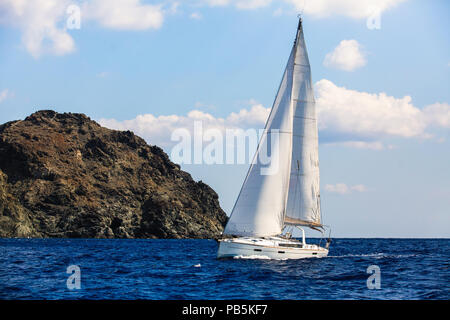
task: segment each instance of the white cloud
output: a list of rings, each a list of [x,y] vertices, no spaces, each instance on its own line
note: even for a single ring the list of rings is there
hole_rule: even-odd
[[[325,67],[330,67],[346,71],[352,71],[365,65],[367,62],[364,54],[361,50],[361,45],[355,40],[342,40],[336,48],[331,52],[327,54],[323,63]]]
[[[323,18],[335,15],[339,15],[357,19],[364,19],[376,14],[380,14],[396,6],[400,3],[407,0],[316,0],[312,1],[302,0],[283,0],[292,4],[299,13],[303,9],[305,14],[318,18]]]
[[[253,128],[258,129],[263,127],[269,113],[269,109],[265,108],[260,104],[254,103],[249,110],[243,109],[236,113],[232,112],[225,118],[219,118],[215,117],[209,113],[197,110],[192,110],[185,116],[174,115],[164,116],[156,116],[149,114],[139,115],[132,120],[118,121],[114,119],[100,119],[99,123],[106,127],[119,130],[129,130],[134,132],[150,143],[165,147],[172,145],[171,134],[175,129],[185,128],[193,132],[194,120],[202,120],[203,130],[212,129],[218,129],[223,132],[227,129],[240,129]]]
[[[356,91],[337,86],[330,81],[324,79],[315,83],[317,113],[319,122],[320,138],[329,135],[333,138],[321,142],[325,144],[351,148],[377,150],[392,149],[396,147],[381,140],[393,137],[408,138],[429,138],[430,134],[426,130],[440,127],[445,128],[450,127],[450,105],[443,103],[436,103],[421,110],[413,105],[410,97],[396,98],[382,93],[376,94]],[[230,113],[227,117],[221,118],[215,117],[210,113],[194,109],[185,116],[174,115],[164,116],[155,116],[151,114],[140,115],[131,120],[119,121],[112,119],[100,119],[101,125],[120,130],[131,130],[153,144],[167,146],[171,144],[170,137],[172,131],[179,128],[193,129],[194,120],[203,120],[204,129],[215,128],[221,130],[230,129],[263,128],[270,110],[252,99],[246,102],[249,107]],[[195,108],[205,108],[213,110],[211,106],[197,103]]]
[[[271,4],[272,0],[205,0],[204,2],[209,5],[214,7],[215,6],[223,6],[232,5],[237,8],[239,9],[248,10],[257,9],[263,7],[265,7]]]
[[[450,128],[450,105],[446,103],[435,103],[424,108],[423,111],[425,119],[428,125],[433,125],[445,128]]]
[[[366,192],[367,190],[366,186],[365,186],[361,184],[357,185],[355,185],[350,188],[352,191],[361,192]]]
[[[307,15],[317,18],[325,18],[334,15],[339,15],[357,19],[364,19],[372,16],[375,14],[380,14],[407,0],[316,0],[312,1],[302,0],[203,0],[203,3],[212,6],[224,6],[231,5],[239,9],[257,9],[268,6],[273,3],[277,5],[287,4],[290,8],[289,11],[297,13],[302,12]]]
[[[177,14],[179,12],[180,2],[172,2],[168,8],[169,9],[167,9],[163,11],[167,13],[168,14],[172,14],[170,15]]]
[[[1,103],[5,100],[12,95],[9,90],[10,89],[5,89],[1,91],[0,92],[0,103]]]
[[[337,193],[342,195],[347,194],[349,194],[353,192],[365,192],[367,191],[367,187],[361,184],[352,186],[349,186],[344,183],[338,183],[334,185],[330,184],[326,184],[324,188],[327,191],[333,193]]]
[[[166,15],[178,13],[178,6],[187,4],[198,8],[205,5],[214,6],[233,6],[240,10],[254,10],[275,4],[280,8],[273,13],[277,15],[287,12],[298,12],[304,8],[304,13],[317,17],[325,17],[336,14],[357,18],[367,17],[376,12],[382,12],[406,0],[321,0],[309,1],[304,6],[304,0],[205,0],[181,2],[172,0],[168,1],[158,0],[156,4],[148,4],[141,0],[81,0],[77,3],[82,7],[81,16],[82,21],[94,21],[99,23],[102,27],[119,30],[138,30],[159,29],[163,24]],[[73,38],[66,28],[66,23],[68,18],[67,9],[74,1],[68,0],[0,0],[0,23],[19,28],[22,32],[22,42],[27,51],[36,58],[44,54],[63,55],[71,53],[75,50],[75,43]],[[194,13],[189,16],[194,19],[199,19],[201,15]]]
[[[412,137],[427,137],[426,128],[435,123],[444,115],[448,116],[448,105],[442,104],[422,110],[413,105],[411,97],[396,98],[383,93],[376,94],[356,91],[337,86],[330,81],[323,79],[315,84],[316,97],[319,126],[320,130],[350,134],[356,137],[379,137],[394,136],[407,138]]]
[[[66,24],[69,16],[66,10],[73,3],[69,0],[0,0],[0,23],[19,28],[22,32],[22,42],[25,48],[33,57],[37,58],[44,54],[63,55],[71,53],[76,49],[74,40],[67,30]],[[141,4],[141,0],[93,0],[82,2],[81,21],[92,20],[96,21],[102,26],[106,28],[125,30],[134,30],[157,29],[162,26],[165,14],[172,14],[176,12],[179,2],[172,2],[166,11],[162,5]]]
[[[204,2],[209,5],[212,6],[225,6],[230,4],[231,2],[231,0],[205,0]]]
[[[268,6],[272,1],[273,0],[239,0],[235,1],[236,8],[247,10],[255,9]]]
[[[35,57],[48,53],[58,55],[63,55],[74,51],[75,47],[74,40],[67,32],[64,26],[65,21],[64,19],[69,2],[65,0],[36,0],[32,1],[20,0],[2,0],[0,3],[0,23],[11,25],[22,29],[22,42],[29,53]]]
[[[227,118],[228,122],[235,127],[241,127],[243,128],[251,126],[256,127],[262,127],[265,123],[270,112],[270,108],[266,108],[259,104],[253,100],[249,100],[252,105],[251,110],[243,109],[236,113],[232,112]]]
[[[201,20],[203,17],[200,13],[196,12],[192,12],[194,13],[190,14],[190,18],[196,20]]]
[[[161,5],[142,4],[140,0],[92,0],[91,2],[87,2],[83,7],[83,18],[94,20],[107,28],[125,30],[135,30],[158,29],[162,26],[164,19],[164,13]],[[173,4],[172,5],[170,11],[174,9]],[[176,4],[175,11],[178,5]]]

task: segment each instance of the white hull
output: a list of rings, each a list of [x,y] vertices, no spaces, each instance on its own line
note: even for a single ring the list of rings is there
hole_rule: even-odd
[[[226,239],[219,240],[218,258],[249,257],[258,257],[272,259],[292,259],[315,258],[324,257],[328,255],[328,250],[316,245],[303,244],[302,242],[275,237],[267,238],[259,238],[244,237],[240,238]]]

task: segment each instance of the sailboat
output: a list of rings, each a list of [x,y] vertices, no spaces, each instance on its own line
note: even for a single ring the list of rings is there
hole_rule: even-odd
[[[311,70],[304,39],[302,21],[300,16],[296,34],[296,38],[272,108],[252,162],[222,236],[219,240],[218,258],[257,256],[267,257],[271,259],[294,259],[327,256],[330,242],[329,238],[324,248],[319,245],[306,243],[304,227],[324,233],[325,228],[322,222],[320,203],[318,145],[318,134],[314,95],[311,78]],[[260,158],[264,152],[271,154],[271,166],[275,163],[273,170],[267,168]],[[292,233],[297,228],[302,234],[301,240],[292,237]]]

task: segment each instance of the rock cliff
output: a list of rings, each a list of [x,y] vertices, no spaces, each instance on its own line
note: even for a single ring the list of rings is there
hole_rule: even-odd
[[[63,237],[86,238],[214,238],[221,233],[227,217],[219,205],[217,194],[206,184],[194,181],[189,174],[181,170],[179,166],[171,162],[163,150],[156,146],[150,146],[141,138],[132,133],[112,130],[103,127],[83,114],[63,113],[46,110],[34,113],[24,120],[9,122],[0,126],[0,237]]]

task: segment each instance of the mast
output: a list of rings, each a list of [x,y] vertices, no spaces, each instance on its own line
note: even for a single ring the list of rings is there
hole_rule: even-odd
[[[302,21],[303,23],[301,15],[298,15],[299,20],[297,29],[296,38],[294,42],[294,47],[296,47],[299,37],[299,33],[302,29]]]

